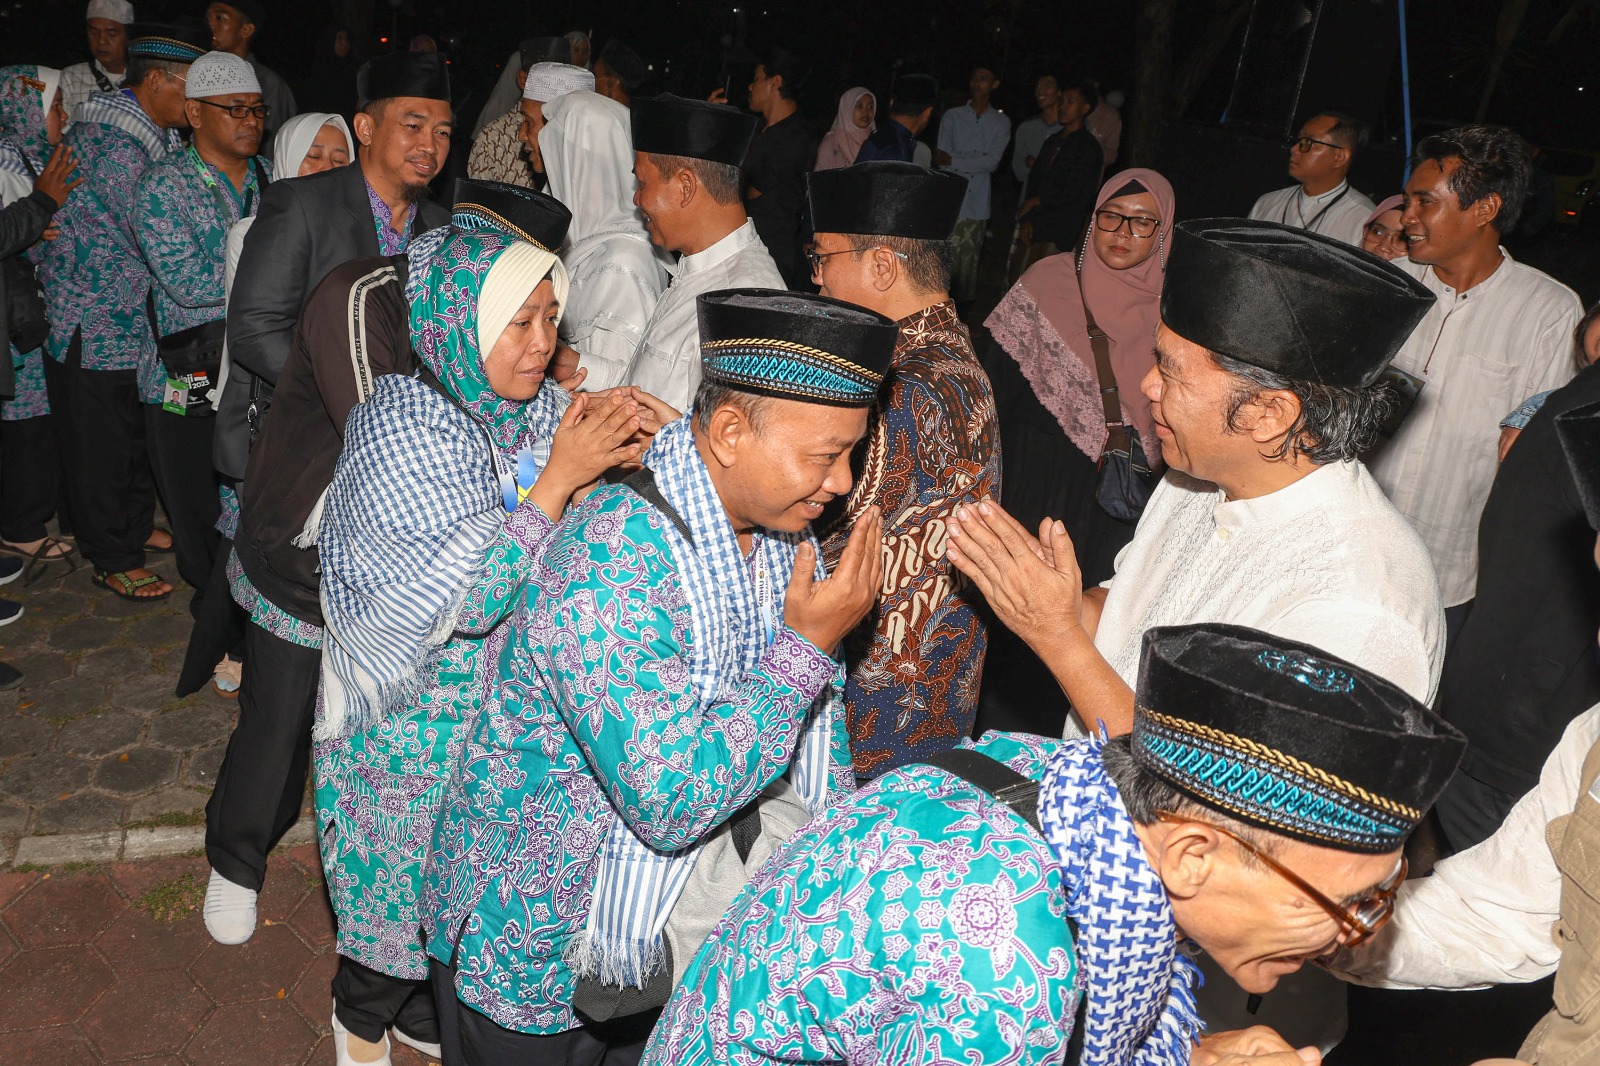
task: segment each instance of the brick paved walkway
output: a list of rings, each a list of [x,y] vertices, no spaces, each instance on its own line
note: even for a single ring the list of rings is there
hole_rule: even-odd
[[[334,971],[333,924],[314,846],[305,845],[274,856],[260,903],[262,925],[246,945],[227,947],[211,941],[196,905],[209,872],[201,858],[162,859],[87,868],[0,873],[0,1059],[8,1066],[63,1066],[134,1061],[151,1066],[283,1066],[332,1063],[329,983]],[[394,1066],[421,1066],[428,1060],[395,1044]],[[153,913],[175,906],[181,917]]]
[[[127,603],[92,585],[87,564],[67,577],[59,564],[32,587],[24,588],[20,579],[0,588],[0,596],[24,603],[25,616],[0,630],[0,657],[25,672],[22,688],[0,694],[0,865],[13,860],[20,838],[137,826],[197,825],[236,715],[236,704],[206,689],[181,701],[172,695],[191,627],[187,606],[191,590],[181,584],[172,597],[160,604]],[[170,580],[178,579],[170,556],[152,556],[152,566]]]

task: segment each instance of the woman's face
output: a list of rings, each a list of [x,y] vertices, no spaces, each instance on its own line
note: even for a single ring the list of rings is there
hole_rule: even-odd
[[[1401,209],[1395,208],[1384,212],[1366,227],[1362,242],[1363,249],[1386,260],[1394,260],[1406,254],[1407,249]]]
[[[560,308],[555,296],[552,282],[546,277],[530,294],[505,328],[484,361],[485,374],[494,393],[506,399],[520,401],[532,399],[542,386],[546,368],[556,349],[557,324]]]
[[[336,126],[330,123],[322,126],[318,131],[312,145],[301,163],[296,176],[306,176],[345,166],[350,162],[349,144],[343,132]]]
[[[867,93],[859,97],[853,108],[852,115],[855,126],[860,129],[867,129],[874,123],[876,108],[874,95]]]
[[[1144,262],[1153,254],[1158,246],[1161,228],[1164,222],[1153,194],[1143,191],[1109,199],[1097,209],[1091,241],[1094,251],[1101,261],[1113,270],[1125,270]],[[1137,220],[1153,220],[1156,224],[1146,237],[1132,231],[1136,225],[1142,230],[1150,230],[1150,223]],[[1137,221],[1131,223],[1122,219],[1110,219],[1106,213],[1127,216]],[[1107,231],[1106,225],[1116,226],[1115,231]]]
[[[351,48],[350,36],[347,30],[338,30],[335,35],[333,41],[333,51],[336,56],[342,58],[350,54]]]
[[[57,89],[45,114],[45,126],[48,143],[53,146],[59,144],[68,120],[68,115],[64,102],[62,93]]]

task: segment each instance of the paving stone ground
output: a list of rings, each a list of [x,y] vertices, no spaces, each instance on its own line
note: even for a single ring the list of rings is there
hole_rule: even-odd
[[[219,697],[209,687],[180,701],[173,694],[192,625],[187,605],[192,591],[181,583],[172,597],[159,604],[128,603],[92,585],[87,564],[69,574],[55,563],[42,579],[25,588],[21,579],[0,587],[0,596],[24,603],[24,617],[0,630],[0,657],[24,672],[22,688],[0,694],[0,865],[11,862],[22,838],[139,826],[198,824],[237,713],[236,701]],[[153,568],[176,582],[172,556],[151,556]]]
[[[335,968],[334,925],[313,844],[275,854],[260,901],[261,926],[246,945],[224,946],[211,941],[197,908],[172,921],[154,912],[189,885],[191,900],[209,873],[203,858],[190,857],[0,874],[0,1056],[7,1066],[49,1066],[133,1062],[149,1066],[286,1066],[332,1063],[330,982]],[[393,1046],[393,1066],[422,1066],[429,1061],[406,1047]]]

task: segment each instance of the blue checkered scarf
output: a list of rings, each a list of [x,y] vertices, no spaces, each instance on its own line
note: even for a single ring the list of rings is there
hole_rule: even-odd
[[[129,90],[124,90],[114,93],[94,93],[81,104],[73,116],[74,124],[99,123],[116,127],[125,131],[140,141],[152,161],[161,159],[170,152],[182,148],[182,136],[178,130],[161,128],[147,115]]]
[[[1147,859],[1132,820],[1102,762],[1103,735],[1066,743],[1048,765],[1040,790],[1040,818],[1043,832],[1059,865],[1068,897],[1067,912],[1077,925],[1076,949],[1082,993],[1088,997],[1081,1066],[1175,1066],[1189,1063],[1196,1038],[1203,1028],[1194,1004],[1195,963],[1178,952],[1175,920],[1163,884]]]
[[[693,618],[694,638],[689,683],[702,711],[755,667],[783,624],[783,603],[799,543],[812,535],[756,532],[749,564],[694,441],[690,415],[661,429],[644,459],[665,499],[682,515],[694,538],[692,546],[670,525],[665,532]],[[576,971],[606,984],[642,986],[663,963],[662,932],[699,855],[700,844],[669,854],[650,848],[618,816],[603,843],[588,923],[566,958]],[[831,766],[829,739],[843,712],[843,669],[811,706],[787,776],[813,815],[821,812],[849,769]],[[817,579],[826,577],[818,549]]]
[[[492,455],[483,431],[466,413],[419,379],[398,375],[380,376],[370,399],[351,410],[344,448],[329,488],[319,530],[321,576],[320,599],[325,621],[322,693],[315,730],[316,740],[350,736],[413,707],[417,697],[435,684],[437,659],[453,636],[464,599],[477,580],[509,510],[502,487],[507,474],[532,461],[530,484],[549,457],[548,444],[570,402],[565,390],[549,381],[527,405],[527,427],[509,448],[496,443]]]

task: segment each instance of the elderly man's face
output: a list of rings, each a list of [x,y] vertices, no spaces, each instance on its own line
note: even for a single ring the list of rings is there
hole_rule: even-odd
[[[542,102],[525,98],[520,101],[519,107],[522,117],[519,127],[519,139],[524,146],[527,155],[534,170],[539,173],[544,173],[544,166],[538,140],[539,134],[546,124]]]
[[[1220,369],[1206,349],[1183,338],[1162,323],[1156,337],[1156,363],[1143,380],[1141,390],[1150,401],[1156,434],[1161,443],[1163,461],[1169,466],[1206,481],[1221,482],[1229,471],[1259,455],[1259,448],[1248,435],[1230,428],[1228,417],[1238,379]]]
[[[1179,825],[1171,830],[1157,850],[1156,865],[1171,898],[1176,923],[1247,992],[1261,994],[1272,990],[1283,977],[1336,949],[1349,934],[1348,928],[1303,890],[1222,834]],[[1401,851],[1377,855],[1356,854],[1280,838],[1266,838],[1273,841],[1272,857],[1333,903],[1347,908],[1399,875]]]

